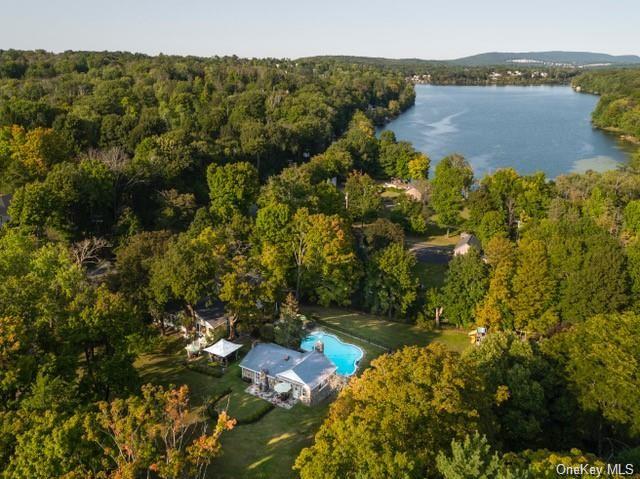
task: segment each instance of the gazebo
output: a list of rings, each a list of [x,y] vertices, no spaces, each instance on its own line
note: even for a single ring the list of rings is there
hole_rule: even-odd
[[[243,344],[238,344],[228,341],[224,339],[220,339],[220,340],[211,346],[209,346],[203,350],[213,356],[220,358],[218,359],[225,363],[230,355],[235,354],[235,358],[237,359],[237,351],[243,347]]]

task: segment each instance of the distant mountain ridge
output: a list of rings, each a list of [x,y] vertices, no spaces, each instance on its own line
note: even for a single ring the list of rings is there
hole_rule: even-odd
[[[626,55],[616,56],[603,53],[585,52],[553,51],[545,51],[543,52],[489,52],[460,58],[448,61],[448,63],[460,65],[473,66],[483,66],[513,64],[529,65],[533,66],[537,65],[544,66],[596,66],[630,64],[640,64],[640,56],[634,55]]]

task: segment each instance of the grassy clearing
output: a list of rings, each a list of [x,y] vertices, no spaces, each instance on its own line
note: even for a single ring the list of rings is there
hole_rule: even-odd
[[[212,465],[212,476],[221,479],[232,479],[291,478],[296,476],[292,469],[293,464],[301,449],[311,444],[313,437],[323,420],[328,409],[328,405],[310,408],[297,403],[291,410],[276,408],[254,424],[238,426],[223,437],[223,453]]]
[[[307,315],[315,314],[325,323],[350,332],[354,335],[391,349],[396,349],[406,345],[413,345],[424,346],[434,342],[439,342],[453,350],[460,351],[464,350],[469,344],[466,332],[452,329],[444,329],[440,331],[428,332],[414,325],[390,321],[374,315],[337,308],[308,307],[303,310]],[[353,342],[350,338],[346,338],[348,342]]]

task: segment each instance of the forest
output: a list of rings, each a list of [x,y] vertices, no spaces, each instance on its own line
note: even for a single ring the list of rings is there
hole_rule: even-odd
[[[387,131],[377,136],[375,128],[414,104],[414,88],[402,72],[377,66],[329,61],[151,56],[123,53],[0,51],[0,194],[12,194],[8,223],[0,228],[0,472],[1,478],[216,478],[215,458],[235,451],[225,449],[225,437],[246,426],[224,410],[197,421],[187,385],[145,384],[135,364],[138,357],[161,347],[170,313],[190,328],[198,303],[221,301],[231,317],[229,336],[298,345],[302,327],[291,310],[303,305],[352,308],[425,331],[485,327],[491,332],[481,344],[456,352],[440,344],[399,347],[379,356],[340,392],[313,438],[283,478],[554,478],[556,464],[631,464],[640,471],[640,232],[640,153],[626,167],[603,173],[568,174],[552,180],[541,173],[525,176],[507,168],[478,179],[466,159],[454,153],[436,162]],[[442,277],[426,270],[409,247],[410,239],[438,234],[445,238],[462,231],[474,233],[482,246],[448,262]],[[615,87],[615,78],[635,72],[591,72],[579,80],[587,89],[631,99],[638,91]],[[382,185],[391,178],[415,187],[421,199]]]
[[[583,91],[601,95],[596,109],[593,114],[593,122],[598,127],[620,133],[636,143],[640,142],[640,69],[621,69],[597,73],[591,72],[585,73],[575,78],[572,83],[574,87],[580,87]]]
[[[568,84],[572,78],[581,73],[579,68],[571,66],[554,67],[541,65],[533,66],[525,64],[518,64],[506,65],[502,63],[495,65],[462,65],[447,61],[435,61],[415,59],[397,59],[362,57],[346,56],[319,56],[299,59],[306,62],[373,66],[385,71],[400,72],[407,76],[416,76],[421,77],[421,81],[439,85],[484,85],[489,84],[512,85]]]

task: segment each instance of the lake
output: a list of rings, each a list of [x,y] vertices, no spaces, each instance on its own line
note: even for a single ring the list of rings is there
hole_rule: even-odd
[[[578,93],[568,86],[450,86],[416,85],[416,105],[382,128],[393,130],[398,140],[411,141],[415,148],[427,154],[432,160],[432,165],[445,156],[454,153],[460,153],[470,162],[477,178],[502,167],[513,167],[522,175],[542,171],[552,178],[564,173],[592,170],[603,171],[614,169],[628,159],[629,148],[612,135],[592,127],[590,116],[598,101],[598,96]]]

